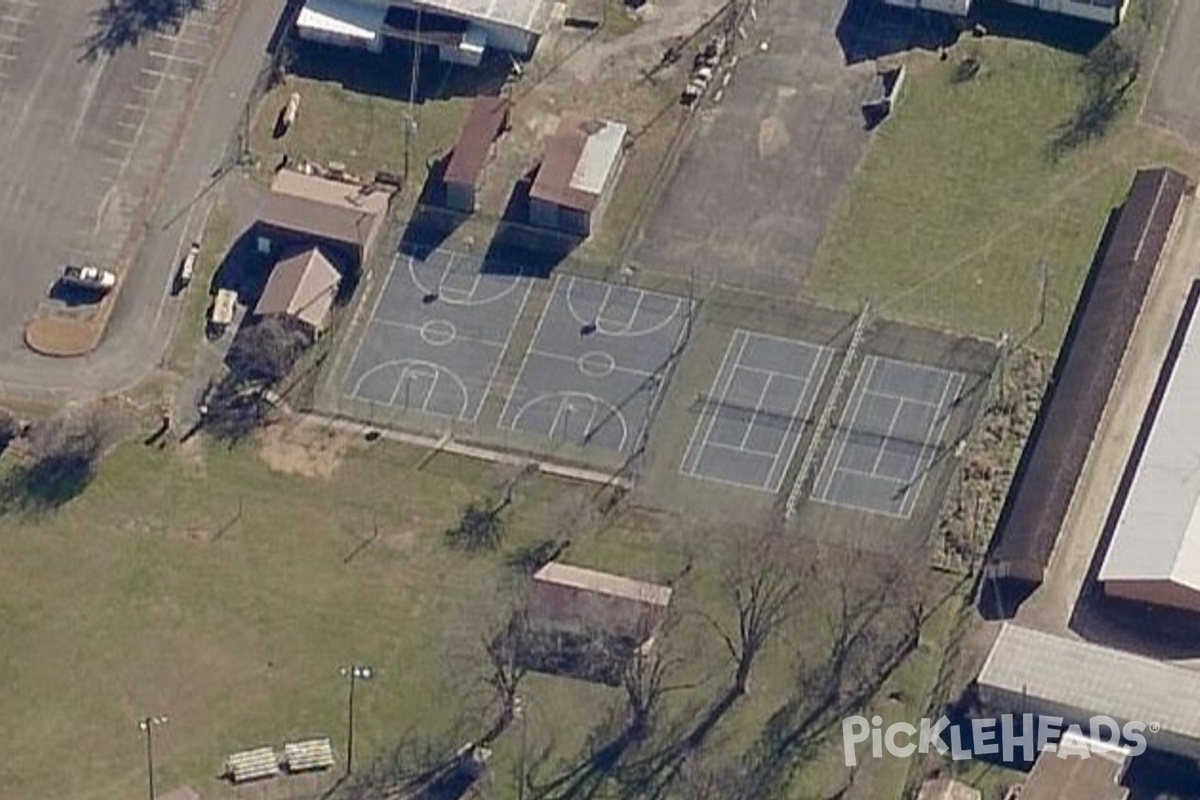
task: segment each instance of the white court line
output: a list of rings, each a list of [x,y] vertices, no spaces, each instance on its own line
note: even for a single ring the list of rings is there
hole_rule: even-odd
[[[503,428],[504,421],[527,366],[530,356],[530,351],[537,341],[543,326],[552,306],[561,282],[561,275],[556,275],[552,286],[550,295],[536,325],[530,343],[530,349],[524,354],[522,362],[504,405],[497,423],[497,428]],[[515,416],[508,426],[510,430],[515,430]]]
[[[717,408],[709,408],[707,401],[701,409],[701,415],[693,431],[680,468],[681,473],[703,478],[695,472],[695,467],[700,460],[712,429],[715,423]],[[731,338],[713,381],[709,389],[709,400],[714,399],[717,386],[721,381],[722,375],[725,375],[725,391],[727,391],[740,356],[745,347],[745,338],[749,332],[737,328]],[[696,442],[696,438],[705,420],[706,415],[709,423],[691,468],[685,468]],[[733,367],[726,373],[729,358],[733,352],[735,344],[739,336],[744,337]]]
[[[744,449],[744,446],[758,420],[759,416],[762,411],[762,405],[774,376],[769,376],[765,382],[758,398],[756,402],[749,422],[746,426],[739,449]]]
[[[918,471],[919,478],[915,484],[910,484],[902,505],[911,498],[912,502],[905,516],[906,518],[911,515],[925,480],[928,476],[928,469],[932,462],[934,453],[944,434],[949,422],[950,414],[944,414],[936,436],[932,438],[922,448],[922,453],[918,460],[920,467]],[[958,373],[952,373],[952,377],[947,382],[942,398],[943,404],[949,392],[950,385],[957,379],[958,386],[954,390],[957,395],[965,381],[965,376]],[[921,464],[925,454],[927,447],[930,457],[927,463]]]
[[[823,500],[822,495],[831,490],[836,471],[848,442],[848,426],[856,417],[865,397],[866,387],[878,366],[879,358],[875,356],[868,356],[864,361],[857,376],[851,395],[860,394],[854,406],[853,414],[849,403],[844,407],[840,422],[839,434],[842,438],[836,459],[832,463],[832,468],[826,474],[826,468],[831,466],[830,460],[833,456],[834,447],[830,446],[823,461],[821,469],[818,473],[818,485],[814,485],[812,496],[819,500]],[[827,474],[826,491],[819,491],[820,475]],[[868,362],[871,364],[870,376],[867,369]]]
[[[381,318],[373,318],[372,321],[386,327],[415,331],[419,334],[424,326],[422,324],[399,322]],[[497,342],[486,339],[478,339],[465,336],[460,336],[456,333],[453,342],[461,341],[474,345],[481,345],[493,348],[499,348],[503,346],[504,342]]]
[[[768,475],[768,479],[782,463],[784,468],[779,472],[778,479],[773,482],[774,487],[772,491],[778,491],[787,472],[787,468],[794,459],[802,437],[799,431],[794,432],[795,426],[810,416],[832,359],[832,350],[823,346],[815,346],[819,349],[805,382],[804,388],[799,394],[779,451]],[[793,436],[792,446],[786,457],[782,461],[784,445],[788,436]],[[814,387],[812,374],[817,371],[818,364],[822,365]],[[808,403],[802,414],[800,407],[808,396]]]
[[[554,360],[561,361],[575,365],[579,363],[580,358],[578,357],[538,350],[531,347],[528,352],[533,355]],[[615,363],[615,358],[612,372],[621,372],[645,378],[653,377],[656,373],[625,367]],[[589,376],[584,373],[585,377],[602,380],[604,376],[597,378],[593,376]],[[599,352],[605,351],[589,351],[589,354]],[[611,354],[605,353],[607,355],[611,356]]]
[[[710,440],[705,445],[706,448],[713,448],[730,451],[767,459],[774,463],[778,456],[778,452],[773,452],[763,451],[752,448],[748,448],[743,445],[733,445]]]
[[[875,396],[904,402],[917,405],[921,405],[933,408],[938,408],[937,404],[933,402],[924,400],[877,390],[867,388],[865,392]]]
[[[471,422],[476,422],[490,394],[496,377],[502,365],[512,340],[515,330],[524,314],[527,303],[532,290],[532,283],[527,281],[519,276],[516,280],[525,282],[525,291],[518,309],[510,322],[505,340],[496,359],[482,396]]]
[[[896,423],[904,406],[904,401],[900,400],[897,404],[890,421],[886,432],[881,440],[878,452],[870,474],[875,475],[877,474],[879,464],[886,451],[886,445],[888,441],[892,439]]]
[[[395,268],[396,262],[400,259],[400,255],[395,255],[389,265],[387,274],[382,283],[370,315],[367,319],[362,332],[356,344],[352,358],[347,369],[351,371],[357,362],[361,347],[369,333],[371,324],[374,320],[379,307],[390,283]],[[350,394],[349,396],[356,399],[356,395]]]

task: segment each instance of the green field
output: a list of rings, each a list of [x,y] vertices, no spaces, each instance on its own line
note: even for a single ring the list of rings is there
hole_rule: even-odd
[[[988,40],[960,43],[946,63],[922,54],[908,59],[909,73],[899,107],[879,130],[807,278],[806,291],[819,301],[852,308],[869,299],[878,313],[936,327],[995,337],[1006,332],[1018,339],[1033,330],[1039,321],[1044,273],[1046,319],[1031,341],[1038,349],[1057,350],[1109,211],[1122,199],[1138,167],[1162,164],[1196,168],[1197,159],[1168,136],[1134,121],[1146,78],[1135,84],[1128,110],[1105,139],[1056,155],[1053,145],[1083,97],[1081,57],[1022,41]],[[968,54],[979,60],[981,71],[972,80],[954,81],[956,64]]]
[[[1,772],[6,800],[70,797],[80,800],[116,800],[140,793],[145,777],[143,743],[135,721],[150,713],[171,718],[155,738],[159,788],[193,785],[206,799],[230,794],[215,777],[228,752],[316,734],[333,735],[340,758],[345,728],[345,684],[336,669],[352,661],[370,663],[379,675],[357,696],[357,764],[411,739],[450,749],[481,734],[497,712],[482,644],[507,614],[520,583],[507,561],[520,547],[553,536],[570,535],[568,561],[656,581],[688,576],[677,587],[678,620],[661,647],[673,686],[647,752],[671,751],[671,743],[693,729],[728,687],[732,666],[712,623],[733,626],[733,609],[721,575],[750,534],[748,527],[699,530],[636,507],[573,525],[572,516],[595,500],[595,487],[540,478],[522,480],[506,517],[508,536],[500,552],[473,556],[448,548],[442,536],[466,501],[494,495],[511,470],[382,442],[369,446],[322,428],[306,428],[302,439],[272,436],[262,450],[190,443],[161,450],[128,442],[110,454],[86,492],[56,512],[0,517],[5,556],[0,593],[0,716],[12,732]],[[754,753],[773,714],[782,730],[796,717],[799,673],[822,670],[838,610],[825,575],[806,589],[752,671],[750,693],[734,702],[697,747],[697,759],[712,768],[729,769]],[[548,784],[585,760],[590,745],[620,727],[624,692],[561,677],[530,675],[520,689],[529,709],[523,733],[513,728],[495,742],[493,781],[498,797],[514,797],[518,762],[534,784]],[[802,768],[789,796],[799,797],[843,779],[840,749],[817,740],[787,754],[788,765]],[[926,643],[895,680],[914,689],[895,714],[918,715],[935,654]],[[312,797],[316,783],[281,778],[264,797]],[[898,790],[908,765],[866,770],[892,790]]]

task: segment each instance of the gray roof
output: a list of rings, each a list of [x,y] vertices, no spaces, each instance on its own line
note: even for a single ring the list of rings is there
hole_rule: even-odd
[[[1193,313],[1181,323],[1187,327],[1159,404],[1150,406],[1153,424],[1098,578],[1102,581],[1170,581],[1200,593],[1200,426],[1196,415],[1200,404],[1200,318]]]
[[[413,4],[442,13],[517,29],[540,35],[545,29],[549,19],[552,3],[548,0],[410,0]]]
[[[1144,732],[1149,747],[1192,756],[1200,755],[1200,672],[1133,654],[1012,624],[1005,622],[976,681],[981,698],[997,712],[1059,715],[1079,723],[1094,715],[1108,715],[1122,725],[1130,721],[1160,724],[1158,733]]]

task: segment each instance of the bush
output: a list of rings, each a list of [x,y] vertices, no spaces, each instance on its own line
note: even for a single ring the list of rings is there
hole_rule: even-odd
[[[239,382],[244,383],[260,382],[273,385],[290,373],[300,356],[313,343],[310,334],[299,322],[283,317],[270,317],[257,322],[240,330],[231,346],[226,358],[227,363]]]

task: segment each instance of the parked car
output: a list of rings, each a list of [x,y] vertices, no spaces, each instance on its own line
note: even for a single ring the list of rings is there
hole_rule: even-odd
[[[193,275],[200,250],[200,242],[192,242],[179,267],[175,282],[175,292],[180,292],[189,285]]]
[[[64,285],[100,292],[106,292],[116,286],[117,276],[114,272],[89,265],[68,265],[64,267],[60,280]]]

